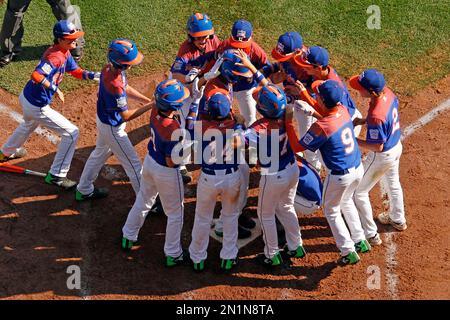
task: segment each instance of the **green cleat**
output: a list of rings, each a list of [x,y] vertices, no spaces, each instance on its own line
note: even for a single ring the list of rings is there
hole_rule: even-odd
[[[355,244],[355,246],[356,252],[361,253],[366,253],[370,251],[371,250],[371,246],[367,240],[363,240]]]
[[[76,189],[75,197],[76,201],[82,202],[81,201],[97,199],[105,198],[108,194],[108,190],[104,188],[94,188],[93,192],[89,194],[85,195],[84,195],[77,190]]]
[[[340,259],[340,264],[344,265],[355,264],[359,262],[360,260],[360,256],[359,258],[358,254],[354,251],[345,256]]]
[[[286,256],[290,258],[303,258],[306,256],[306,252],[303,246],[301,245],[300,245],[294,250],[288,250],[288,249],[286,245],[285,252]]]
[[[205,260],[201,260],[201,261],[197,263],[193,262],[193,267],[194,271],[199,272],[200,272],[204,271],[205,267]]]
[[[121,246],[122,250],[126,251],[130,251],[132,248],[135,242],[128,239],[124,237],[122,237]]]
[[[166,256],[165,265],[170,268],[173,267],[180,265],[184,263],[189,259],[189,254],[188,256],[187,252],[183,251],[182,254],[177,257]]]
[[[238,263],[238,259],[237,257],[233,259],[221,259],[221,262],[220,266],[221,270],[225,271],[229,271],[234,268],[237,264]]]
[[[264,253],[258,255],[256,258],[259,263],[265,266],[270,268],[275,267],[281,266],[283,264],[283,260],[281,255],[279,252],[271,258],[267,258]]]
[[[45,183],[52,185],[55,185],[63,188],[67,190],[73,189],[77,184],[77,182],[71,180],[66,177],[58,177],[53,175],[49,172],[48,172],[46,177],[45,178]]]

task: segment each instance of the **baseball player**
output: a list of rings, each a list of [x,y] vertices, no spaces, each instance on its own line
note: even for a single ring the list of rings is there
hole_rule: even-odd
[[[150,137],[147,154],[144,161],[141,184],[136,200],[123,227],[122,249],[129,250],[137,240],[139,231],[142,226],[149,211],[153,205],[158,194],[161,200],[164,211],[167,217],[167,221],[164,250],[166,267],[173,267],[186,261],[187,257],[181,246],[181,234],[183,223],[184,199],[184,188],[179,168],[179,164],[172,161],[172,151],[179,142],[172,139],[172,134],[180,128],[180,121],[175,113],[180,110],[185,99],[189,97],[189,90],[179,81],[175,79],[168,79],[160,83],[155,90],[155,96],[156,108],[152,108],[150,119]]]
[[[267,65],[270,65],[265,52],[252,38],[253,34],[253,28],[250,22],[246,20],[238,20],[233,23],[231,33],[231,37],[223,41],[217,50],[218,55],[228,49],[242,49],[249,57],[253,65],[260,69]],[[245,124],[247,127],[256,121],[256,103],[251,93],[256,89],[258,83],[256,79],[248,78],[240,78],[237,82],[233,84],[234,96],[238,102],[240,114],[242,114],[245,120]]]
[[[343,264],[356,264],[360,259],[357,252],[366,252],[370,251],[370,245],[365,238],[359,217],[352,209],[354,206],[352,196],[363,175],[363,168],[361,164],[361,154],[353,130],[353,125],[347,108],[341,103],[343,96],[343,90],[339,83],[333,80],[319,81],[312,83],[312,89],[317,96],[319,105],[323,111],[323,117],[315,122],[299,142],[292,121],[292,113],[288,113],[286,124],[290,143],[295,153],[308,149],[312,151],[320,149],[325,165],[329,171],[324,183],[323,198],[323,210],[330,226],[338,248],[342,257],[339,261]],[[345,217],[345,223],[342,215]]]
[[[390,212],[378,214],[378,220],[383,224],[390,224],[397,230],[402,231],[407,229],[404,209],[403,194],[399,178],[399,163],[402,151],[399,110],[399,102],[393,91],[386,86],[384,76],[378,71],[374,69],[368,69],[359,75],[352,77],[349,82],[351,87],[357,90],[362,97],[370,99],[369,107],[366,119],[355,119],[355,123],[367,125],[366,140],[358,139],[358,144],[369,152],[364,162],[364,177],[355,192],[354,199],[367,238],[371,244],[376,245],[382,244],[375,225],[373,215],[369,197],[369,192],[382,177],[387,183],[390,202]]]
[[[171,73],[170,77],[178,80],[186,85],[190,85],[193,80],[192,75],[200,72],[200,70],[205,68],[208,61],[215,51],[219,46],[221,42],[219,38],[214,33],[214,29],[213,24],[208,15],[200,13],[195,13],[188,18],[186,30],[187,28],[188,39],[181,44],[174,62],[171,68]],[[190,106],[193,101],[192,97],[186,99],[180,111],[181,126],[185,128],[185,120],[189,112]],[[183,164],[180,168],[184,183],[188,183],[192,181],[192,177]],[[195,69],[190,74],[191,68]]]
[[[101,198],[107,195],[107,189],[96,189],[93,184],[106,160],[113,154],[118,158],[129,178],[135,193],[139,192],[142,167],[141,162],[125,130],[127,122],[138,117],[150,109],[152,100],[146,97],[130,86],[127,82],[125,71],[142,62],[143,56],[138,50],[135,43],[129,39],[119,38],[111,42],[109,46],[107,56],[109,63],[105,65],[101,73],[97,104],[97,140],[95,149],[89,156],[76,189],[76,200],[81,201],[92,199]],[[127,100],[129,96],[146,105],[137,109],[129,109]]]
[[[279,219],[285,230],[287,243],[284,253],[288,258],[303,258],[306,254],[302,244],[300,229],[294,206],[294,200],[298,182],[299,170],[292,150],[288,143],[285,127],[284,115],[287,103],[285,93],[278,87],[269,83],[262,73],[255,67],[242,51],[236,54],[242,60],[239,64],[249,69],[255,76],[260,85],[252,94],[257,103],[256,108],[263,117],[252,124],[243,134],[246,144],[256,144],[258,152],[258,162],[261,169],[261,177],[259,189],[257,214],[260,220],[263,232],[263,239],[265,244],[264,253],[257,256],[257,260],[267,267],[279,267],[284,263],[279,249],[275,216]]]
[[[44,126],[62,137],[52,165],[45,179],[46,183],[56,185],[70,190],[77,184],[66,177],[69,170],[79,133],[79,129],[62,115],[50,107],[52,101],[55,94],[64,102],[64,96],[58,87],[66,71],[76,78],[84,80],[99,80],[100,73],[83,70],[79,67],[70,54],[70,50],[75,48],[77,39],[85,34],[84,32],[77,30],[73,24],[65,20],[61,20],[55,24],[53,29],[54,45],[47,49],[19,97],[23,110],[24,120],[0,150],[0,161],[23,157],[26,153],[22,146],[33,131],[40,125]]]
[[[246,67],[239,65],[240,59],[236,55],[237,49],[229,49],[224,51],[220,59],[218,59],[212,69],[199,78],[197,77],[193,86],[193,91],[198,91],[198,89],[204,85],[202,96],[198,106],[194,104],[191,105],[191,110],[187,118],[187,123],[198,117],[201,119],[208,117],[206,100],[210,97],[212,93],[219,89],[226,90],[231,101],[234,95],[233,84],[238,82],[240,78],[249,79],[253,79],[253,74]],[[250,237],[252,232],[248,230],[254,228],[256,224],[252,219],[242,214],[247,201],[247,197],[250,173],[249,166],[245,162],[239,164],[240,168],[239,170],[242,180],[239,201],[239,220],[238,237],[241,239]],[[222,220],[219,218],[215,226],[216,235],[222,236]]]
[[[292,90],[291,81],[300,81],[309,88],[312,83],[312,77],[307,74],[305,70],[294,61],[295,57],[304,53],[307,49],[300,34],[296,32],[286,32],[279,37],[276,47],[272,51],[272,56],[277,62],[273,64],[273,68],[264,68],[264,72],[265,76],[269,76],[276,83],[282,82],[288,99],[288,104],[293,104],[296,98]],[[299,132],[302,137],[316,119],[316,118],[295,108],[294,113],[297,123]],[[320,158],[317,152],[312,152],[309,150],[305,150],[304,155],[308,162],[314,166],[319,172],[321,167]]]
[[[238,262],[238,250],[237,243],[238,233],[239,199],[241,176],[239,172],[238,153],[232,149],[239,143],[235,139],[239,141],[236,133],[230,137],[230,133],[242,128],[243,118],[241,123],[237,123],[231,112],[231,105],[232,101],[227,91],[223,89],[217,89],[209,93],[207,105],[208,120],[204,119],[197,122],[196,126],[201,125],[202,135],[202,155],[201,174],[198,180],[195,218],[192,233],[192,240],[188,250],[195,271],[204,271],[207,255],[207,249],[209,241],[209,233],[217,197],[220,196],[222,205],[221,218],[223,225],[223,242],[220,254],[221,261],[220,268],[225,271],[230,271]]]
[[[337,73],[336,70],[329,65],[329,56],[328,52],[325,48],[318,46],[314,46],[308,48],[305,52],[294,57],[295,63],[301,67],[314,80],[333,80],[339,83],[339,84],[343,90],[342,104],[347,108],[352,120],[356,118],[361,118],[362,116],[358,109],[356,107],[356,103],[353,101],[347,88]],[[307,90],[302,90],[301,97],[308,102],[312,102]],[[362,127],[354,127],[355,137],[358,137]],[[296,112],[300,115],[303,112]]]
[[[297,216],[306,215],[310,215],[317,211],[320,207],[322,203],[322,191],[323,187],[321,179],[315,168],[304,159],[300,158],[298,162],[299,170],[299,179],[296,194],[294,201],[294,206]]]

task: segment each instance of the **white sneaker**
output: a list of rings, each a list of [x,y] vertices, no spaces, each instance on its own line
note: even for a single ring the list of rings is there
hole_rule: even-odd
[[[399,231],[403,231],[407,229],[407,225],[406,222],[402,224],[400,223],[395,222],[390,218],[389,213],[385,212],[384,212],[380,214],[379,214],[377,218],[380,223],[386,225],[390,224],[392,226],[397,230]]]
[[[17,149],[17,151],[13,154],[9,156],[4,155],[0,150],[0,162],[6,162],[6,161],[20,158],[24,157],[27,155],[27,151],[25,148],[21,147],[22,148]]]
[[[382,241],[379,234],[377,233],[376,235],[372,237],[367,239],[367,240],[371,246],[378,246],[382,244]]]

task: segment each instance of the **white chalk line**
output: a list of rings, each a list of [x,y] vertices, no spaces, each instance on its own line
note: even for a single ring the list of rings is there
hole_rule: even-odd
[[[417,130],[424,126],[436,118],[436,117],[450,109],[450,99],[448,99],[423,116],[419,119],[410,125],[408,126],[403,130],[402,139],[403,140],[410,136],[411,135]]]
[[[104,169],[101,173],[102,177],[108,180],[122,179],[125,176],[117,170],[112,167],[105,165]],[[45,138],[50,142],[56,146],[60,141],[60,137],[54,135],[46,129],[39,126],[35,129],[35,133]],[[0,103],[0,112],[9,115],[11,119],[12,119],[19,123],[23,123],[24,120],[22,115],[12,110],[4,104]]]
[[[81,241],[81,251],[83,255],[82,265],[81,272],[81,284],[80,295],[83,300],[90,300],[91,293],[89,280],[88,275],[91,263],[91,257],[88,245],[89,245],[89,234],[86,229],[87,228],[82,228],[80,235]],[[88,212],[84,209],[80,209],[79,211],[82,219],[81,223],[85,226],[91,225],[88,220],[87,222],[88,216]]]
[[[395,268],[397,264],[396,257],[397,247],[395,241],[395,232],[390,232],[384,233],[384,240],[386,247],[386,257],[387,273],[386,278],[388,289],[388,293],[393,300],[399,299],[397,287],[399,279],[395,272]],[[401,140],[404,140],[436,118],[438,116],[450,109],[450,99],[448,99],[405,128],[402,133]],[[383,208],[389,208],[389,204],[388,189],[385,182],[383,178],[380,181],[381,196],[383,201]]]
[[[50,132],[47,130],[40,127],[37,127],[34,132],[41,136],[42,136],[55,145],[59,143],[60,139],[59,137],[54,135]],[[12,119],[19,123],[23,123],[24,121],[23,116],[20,114],[12,110],[6,106],[4,104],[0,103],[0,112],[8,114]]]

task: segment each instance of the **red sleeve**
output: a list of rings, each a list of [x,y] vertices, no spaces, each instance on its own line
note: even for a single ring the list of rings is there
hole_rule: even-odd
[[[294,125],[292,121],[286,121],[286,129],[290,146],[294,153],[297,153],[305,150],[305,149],[299,142],[299,140],[295,131]]]
[[[37,83],[41,83],[45,78],[45,76],[36,71],[34,71],[31,75],[31,80]]]
[[[313,98],[311,96],[307,91],[301,91],[300,96],[301,94],[301,98],[309,104],[323,117],[324,115],[317,101]]]
[[[214,35],[214,47],[217,51],[217,47],[218,48],[221,46],[222,42],[217,36],[218,35]]]
[[[72,71],[69,71],[69,73],[73,76],[78,79],[83,79],[84,70],[80,68],[77,69]]]
[[[267,64],[268,60],[267,55],[263,49],[255,42],[252,42],[251,60],[255,65],[256,68],[259,69],[266,64]]]

